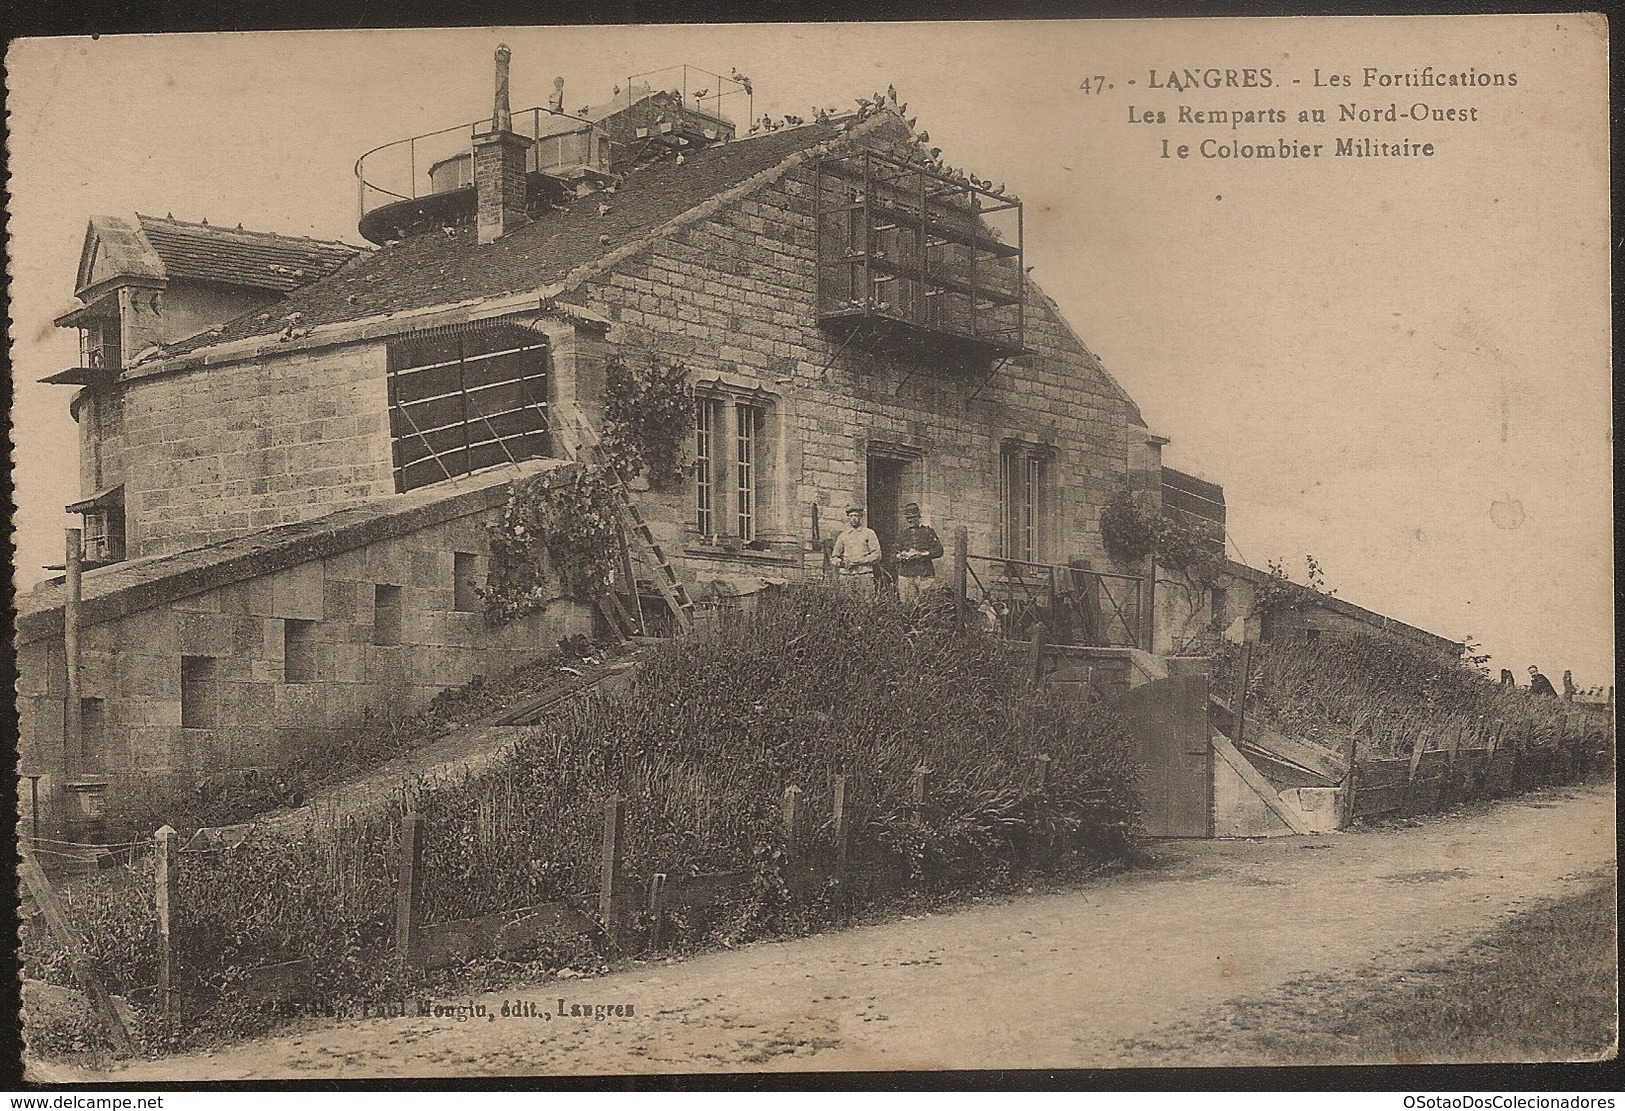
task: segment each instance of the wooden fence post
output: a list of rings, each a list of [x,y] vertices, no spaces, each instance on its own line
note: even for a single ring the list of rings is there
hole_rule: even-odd
[[[956,619],[962,627],[965,620],[968,601],[968,531],[966,527],[960,526],[955,528],[953,546],[953,586],[956,605]]]
[[[1571,782],[1578,782],[1583,779],[1589,761],[1586,746],[1586,715],[1565,714],[1563,737],[1568,738],[1572,731],[1572,738],[1567,743],[1568,755],[1568,775]]]
[[[1357,738],[1365,720],[1363,715],[1357,713],[1344,744],[1345,773],[1338,828],[1346,828],[1351,825],[1356,814],[1355,797],[1357,778]]]
[[[1252,658],[1252,643],[1244,640],[1241,646],[1234,695],[1233,725],[1234,733],[1233,741],[1238,744],[1243,742],[1245,734],[1246,703]]]
[[[650,945],[651,949],[658,949],[661,943],[664,894],[667,878],[667,874],[663,872],[652,873],[649,885],[648,909],[651,921],[651,930]]]
[[[1053,841],[1045,820],[1047,812],[1045,792],[1049,784],[1052,760],[1048,754],[1040,754],[1034,759],[1031,775],[1032,788],[1038,797],[1034,801],[1035,827],[1027,849],[1027,865],[1032,866],[1040,855],[1051,855],[1053,848]]]
[[[1419,730],[1412,745],[1404,800],[1404,814],[1410,815],[1415,813],[1415,784],[1419,767],[1429,735],[1426,731]]]
[[[1047,628],[1043,621],[1034,623],[1029,649],[1029,681],[1033,686],[1041,685],[1043,678],[1043,670],[1044,654],[1047,641]]]
[[[923,822],[922,812],[928,793],[929,769],[922,765],[917,767],[911,779],[910,790],[909,823],[919,827]]]
[[[605,803],[601,859],[601,881],[599,909],[607,937],[612,945],[617,944],[617,926],[615,905],[624,858],[625,800],[618,795],[611,795]]]
[[[1493,719],[1486,751],[1484,771],[1479,787],[1479,795],[1484,796],[1489,796],[1492,780],[1492,767],[1496,754],[1500,747],[1505,726],[1501,719]]]
[[[1447,747],[1445,782],[1443,800],[1454,801],[1457,795],[1456,764],[1457,755],[1466,727],[1466,722],[1459,722]]]
[[[115,1051],[125,1057],[134,1056],[134,1048],[128,1032],[100,978],[90,967],[84,956],[83,941],[68,917],[43,871],[33,856],[31,847],[24,844],[21,848],[21,870],[26,886],[64,951],[71,971],[106,1028]]]
[[[174,988],[173,922],[178,893],[178,864],[176,840],[177,831],[166,823],[155,832],[155,902],[159,931],[159,982],[162,1010],[166,1026],[173,1024],[176,1018]]]
[[[1047,788],[1049,781],[1052,758],[1046,754],[1041,754],[1034,759],[1032,777],[1034,790],[1041,792]]]
[[[1615,687],[1611,684],[1608,689],[1607,712],[1605,722],[1605,738],[1609,760],[1617,762],[1616,747],[1616,729],[1615,714],[1616,710],[1615,697]]]
[[[799,829],[802,789],[798,786],[792,784],[784,789],[781,804],[785,834],[786,852],[789,859],[794,859],[798,848]]]
[[[847,859],[847,826],[846,803],[847,776],[843,775],[835,775],[833,785],[833,802],[832,806],[833,832],[836,854],[837,879],[844,882]]]
[[[409,964],[413,960],[421,890],[421,855],[420,818],[415,810],[408,810],[402,819],[395,891],[396,924],[395,929],[395,947],[400,960]]]

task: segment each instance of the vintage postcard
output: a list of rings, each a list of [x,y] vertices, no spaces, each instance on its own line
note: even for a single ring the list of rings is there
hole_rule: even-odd
[[[1607,25],[1600,15],[566,27],[15,39],[6,58],[23,997],[27,1079],[38,1084],[1611,1060],[1617,1052]]]

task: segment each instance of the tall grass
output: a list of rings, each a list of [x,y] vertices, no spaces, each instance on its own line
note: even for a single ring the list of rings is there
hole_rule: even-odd
[[[232,990],[250,967],[285,960],[310,960],[319,999],[331,1003],[405,984],[392,959],[393,879],[403,812],[410,806],[421,818],[423,914],[427,922],[455,920],[585,894],[597,887],[604,802],[614,794],[627,798],[626,868],[632,875],[747,870],[754,879],[740,906],[674,916],[667,938],[696,945],[724,918],[731,938],[831,922],[886,886],[858,884],[842,902],[789,906],[781,802],[786,786],[800,786],[808,819],[803,852],[831,854],[833,782],[845,775],[852,858],[869,874],[909,875],[936,889],[950,889],[1050,866],[1089,865],[1122,856],[1136,809],[1127,739],[1100,707],[1059,699],[1027,686],[1024,665],[978,626],[958,629],[949,614],[868,604],[818,588],[796,586],[708,635],[661,644],[618,696],[589,693],[558,705],[499,761],[481,771],[421,780],[364,813],[324,814],[295,832],[260,833],[238,849],[184,854],[177,930],[191,992],[187,1036],[250,1031],[257,1021]],[[149,876],[74,885],[73,899],[95,963],[122,993],[149,1001],[157,961]],[[33,974],[62,979],[60,956],[30,937]],[[921,765],[932,771],[927,806],[912,806],[909,781]],[[1039,754],[1051,757],[1050,781],[1040,789],[1031,778]]]
[[[1324,634],[1314,643],[1279,636],[1255,649],[1249,685],[1249,714],[1262,712],[1266,721],[1281,731],[1337,751],[1357,722],[1363,724],[1361,752],[1372,757],[1406,755],[1418,734],[1426,735],[1428,748],[1444,748],[1459,734],[1462,747],[1483,747],[1500,724],[1508,735],[1529,739],[1536,747],[1553,745],[1564,734],[1569,705],[1555,698],[1534,696],[1524,689],[1503,687],[1471,669],[1405,644],[1371,637]],[[1238,656],[1232,645],[1222,654],[1215,669],[1217,686],[1234,689]],[[1585,728],[1601,737],[1603,724],[1587,716]]]

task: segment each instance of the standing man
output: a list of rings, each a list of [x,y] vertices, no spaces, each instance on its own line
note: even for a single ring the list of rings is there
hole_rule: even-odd
[[[848,526],[836,538],[831,555],[831,563],[835,568],[842,588],[862,598],[873,599],[876,592],[876,572],[882,559],[881,547],[877,534],[863,523],[864,509],[858,506],[849,506],[846,512]]]
[[[1528,669],[1530,677],[1530,692],[1536,695],[1556,698],[1556,692],[1552,684],[1538,669],[1535,665],[1530,665]]]
[[[931,527],[921,523],[921,514],[919,504],[911,502],[903,507],[905,527],[898,539],[897,564],[897,583],[899,599],[903,606],[910,607],[916,604],[923,593],[935,584],[934,560],[943,557],[943,549],[939,537]]]

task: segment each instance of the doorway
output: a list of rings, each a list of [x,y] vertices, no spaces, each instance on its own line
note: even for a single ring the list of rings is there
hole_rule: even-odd
[[[902,506],[911,500],[917,500],[914,483],[918,461],[871,451],[867,456],[866,479],[866,517],[868,525],[875,531],[883,550],[882,568],[889,580],[895,577],[895,555],[898,537],[902,529]]]

